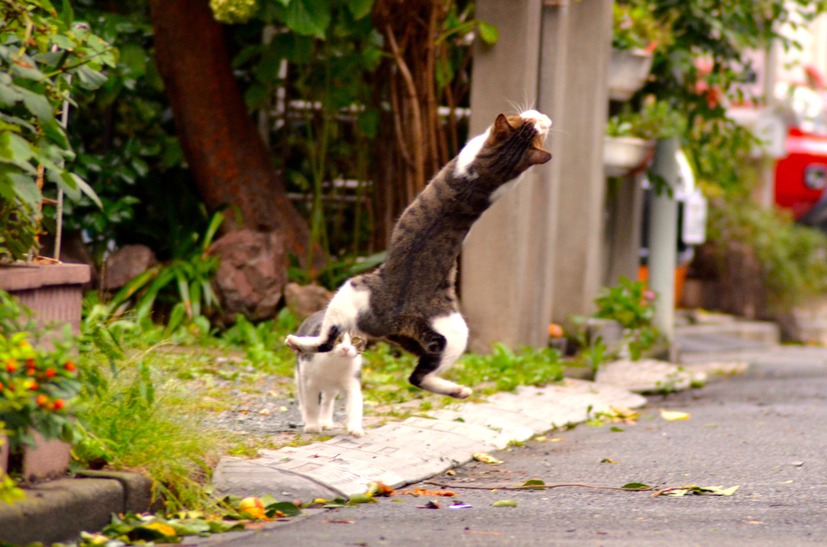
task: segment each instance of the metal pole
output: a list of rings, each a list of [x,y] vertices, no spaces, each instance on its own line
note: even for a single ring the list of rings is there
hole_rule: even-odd
[[[651,171],[666,182],[666,187],[654,192],[650,219],[649,288],[658,294],[653,322],[670,343],[673,339],[674,327],[674,288],[675,270],[677,263],[677,225],[678,209],[677,202],[672,194],[677,187],[678,177],[678,166],[676,157],[679,147],[679,139],[676,137],[658,141]]]

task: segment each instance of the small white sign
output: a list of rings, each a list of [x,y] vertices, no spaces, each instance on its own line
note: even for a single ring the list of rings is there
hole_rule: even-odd
[[[707,210],[708,206],[706,198],[702,195],[700,191],[696,191],[687,196],[684,202],[683,215],[681,231],[681,238],[684,243],[690,245],[696,245],[704,243],[706,238]]]

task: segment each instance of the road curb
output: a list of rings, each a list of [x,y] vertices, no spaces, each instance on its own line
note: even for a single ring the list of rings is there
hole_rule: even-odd
[[[115,472],[85,472],[85,477],[59,479],[25,488],[26,498],[11,505],[0,504],[0,542],[15,544],[26,544],[36,542],[50,543],[70,540],[77,537],[81,531],[97,531],[109,524],[113,513],[148,511],[151,492],[151,480],[137,473]]]

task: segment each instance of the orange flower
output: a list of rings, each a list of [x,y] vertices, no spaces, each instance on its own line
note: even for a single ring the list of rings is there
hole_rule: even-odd
[[[16,371],[18,367],[16,359],[13,358],[9,358],[6,362],[6,370],[10,373],[12,373]]]
[[[67,360],[64,366],[65,369],[69,371],[74,371],[76,370],[76,366],[74,364],[71,360]]]
[[[54,410],[58,410],[62,409],[65,405],[65,403],[63,399],[55,399],[53,406]]]
[[[38,383],[33,381],[29,386],[28,389],[32,391],[36,391],[39,387],[39,385]]]
[[[36,403],[39,407],[43,408],[49,405],[49,400],[47,396],[43,394],[40,394],[36,399]]]
[[[45,372],[45,376],[48,378],[53,378],[56,374],[53,368],[48,368]]]
[[[563,329],[560,325],[555,323],[551,323],[548,328],[548,333],[550,337],[555,338],[559,338],[563,337],[564,333]]]

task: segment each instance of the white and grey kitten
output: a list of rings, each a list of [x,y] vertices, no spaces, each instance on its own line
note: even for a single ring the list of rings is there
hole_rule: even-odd
[[[345,399],[346,429],[349,434],[360,438],[364,433],[362,424],[363,408],[363,400],[361,386],[362,353],[365,343],[363,339],[352,337],[346,331],[338,337],[331,351],[322,353],[298,353],[295,374],[300,408],[305,432],[310,433],[319,433],[325,429],[332,429],[334,425],[333,419],[334,405],[337,395],[343,395]],[[300,327],[297,334],[314,336],[319,334],[325,312],[320,311],[307,318]]]

